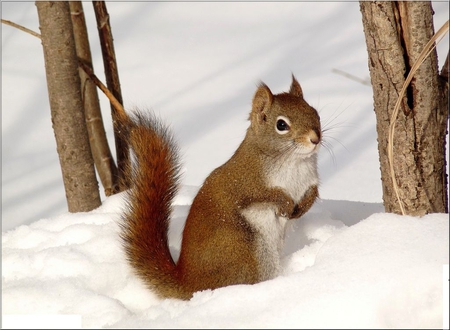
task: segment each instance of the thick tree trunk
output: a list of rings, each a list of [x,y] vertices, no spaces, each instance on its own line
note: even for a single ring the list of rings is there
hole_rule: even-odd
[[[86,123],[89,135],[91,149],[95,164],[106,195],[108,196],[114,193],[117,189],[117,168],[114,162],[107,140],[106,133],[104,129],[103,121],[98,97],[97,88],[95,84],[84,70],[80,68],[79,70],[81,82],[81,88],[83,101],[85,112]],[[83,7],[81,1],[69,1],[74,33],[77,56],[86,65],[93,69],[91,54]]]
[[[90,148],[88,134],[86,126],[80,86],[80,80],[69,5],[67,1],[52,2],[48,1],[36,1],[43,47],[49,98],[50,102],[52,120],[62,172],[69,212],[90,211],[101,204],[97,180],[95,174],[94,164]]]
[[[445,160],[445,139],[447,132],[447,122],[448,110],[442,101],[445,96],[439,78],[436,52],[434,50],[427,58],[415,74],[403,100],[396,120],[393,147],[393,164],[400,197],[406,214],[415,215],[437,212],[448,212],[447,179]],[[377,119],[378,141],[384,204],[387,212],[402,213],[392,183],[387,150],[389,125],[394,107],[405,79],[421,51],[434,34],[434,30],[432,18],[433,12],[430,2],[371,2],[361,1],[360,6],[369,58],[369,66],[374,97],[374,106]]]

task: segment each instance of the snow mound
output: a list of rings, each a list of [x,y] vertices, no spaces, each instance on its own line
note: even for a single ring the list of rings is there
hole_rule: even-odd
[[[2,284],[3,314],[81,314],[83,327],[150,327],[154,328],[179,327],[233,328],[239,327],[290,328],[398,328],[442,328],[443,308],[443,265],[449,263],[449,223],[447,214],[432,214],[420,218],[381,213],[381,205],[343,201],[320,201],[302,218],[289,223],[283,260],[284,274],[272,280],[253,285],[238,285],[196,293],[190,301],[160,300],[139,281],[126,262],[118,234],[120,214],[123,205],[123,193],[108,198],[100,208],[88,213],[66,214],[38,221],[28,226],[22,226],[2,234]],[[188,205],[177,205],[169,237],[174,257],[178,254],[183,223],[188,211]],[[339,209],[345,209],[347,214],[351,208],[360,219],[340,217]],[[189,188],[179,201],[186,201],[191,197]],[[379,209],[379,213],[366,214]]]

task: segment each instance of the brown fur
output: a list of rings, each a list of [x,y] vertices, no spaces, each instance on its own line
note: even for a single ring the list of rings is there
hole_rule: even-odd
[[[122,116],[120,122],[133,154],[134,163],[129,170],[133,184],[128,194],[128,205],[124,214],[122,237],[129,261],[139,275],[149,287],[161,297],[188,299],[197,291],[216,288],[234,284],[252,284],[275,276],[260,251],[264,251],[265,234],[249,219],[244,210],[252,212],[252,207],[256,205],[275,219],[294,218],[301,216],[311,207],[318,195],[317,184],[313,183],[299,199],[280,186],[269,184],[269,173],[277,173],[276,167],[283,155],[282,145],[288,138],[296,143],[309,146],[320,142],[320,122],[316,111],[303,100],[303,93],[294,76],[290,92],[274,95],[266,85],[261,84],[254,96],[250,117],[251,123],[244,140],[229,161],[212,172],[205,181],[193,202],[185,224],[179,260],[175,263],[170,254],[167,235],[172,201],[177,191],[179,179],[179,166],[176,147],[167,129],[152,117],[146,117],[137,110],[130,117]],[[285,136],[275,133],[276,116],[288,114],[294,127]]]

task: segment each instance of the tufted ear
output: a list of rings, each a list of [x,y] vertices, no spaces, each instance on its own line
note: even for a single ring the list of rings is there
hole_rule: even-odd
[[[303,93],[300,85],[293,74],[292,75],[292,81],[291,86],[289,91],[289,95],[290,94],[294,96],[303,98]]]
[[[266,115],[265,111],[270,107],[273,101],[273,95],[268,86],[263,83],[261,83],[254,96],[252,104],[252,110],[250,116],[251,122],[256,124],[257,123],[259,124],[266,120]]]

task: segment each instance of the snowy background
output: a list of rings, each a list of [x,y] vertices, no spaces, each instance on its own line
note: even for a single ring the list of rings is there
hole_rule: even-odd
[[[420,218],[402,217],[383,213],[382,198],[371,87],[363,83],[369,80],[366,49],[358,3],[270,2],[218,3],[108,2],[125,107],[137,106],[151,109],[171,125],[182,149],[184,187],[177,199],[170,236],[173,251],[178,251],[184,218],[196,190],[210,171],[228,159],[244,137],[252,97],[259,81],[263,81],[276,93],[288,90],[293,72],[301,84],[307,101],[319,111],[331,152],[323,148],[319,154],[320,191],[321,199],[303,218],[289,224],[283,260],[285,274],[274,280],[251,286],[242,285],[197,293],[191,301],[159,300],[137,280],[124,260],[117,235],[117,221],[123,204],[122,195],[105,198],[102,207],[89,213],[67,214],[64,192],[51,124],[41,43],[37,38],[2,24],[2,314],[81,315],[83,327],[367,327],[443,327],[443,282],[448,286],[448,270],[443,278],[443,265],[448,264],[449,235],[448,214],[435,214]],[[39,32],[37,12],[33,2],[2,2],[2,17]],[[97,31],[92,5],[84,3],[96,74],[104,81]],[[446,2],[434,2],[436,31],[449,17],[449,6]],[[113,141],[108,100],[100,95],[108,137]],[[437,46],[441,66],[449,48],[448,37]],[[353,75],[363,82],[343,77],[337,70]]]

